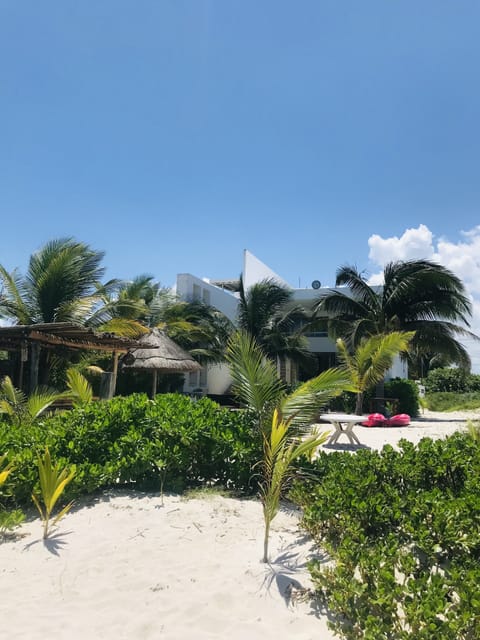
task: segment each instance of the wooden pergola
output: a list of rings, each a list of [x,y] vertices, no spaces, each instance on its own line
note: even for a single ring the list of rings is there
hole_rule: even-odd
[[[23,384],[24,371],[25,363],[29,363],[30,376],[29,385],[30,392],[38,385],[39,359],[41,349],[55,349],[61,347],[74,350],[90,350],[110,352],[114,354],[114,376],[116,376],[116,370],[118,354],[124,353],[139,346],[138,340],[120,337],[112,333],[98,332],[90,328],[70,323],[47,323],[31,325],[19,325],[0,327],[0,350],[20,353],[17,385],[21,388]]]

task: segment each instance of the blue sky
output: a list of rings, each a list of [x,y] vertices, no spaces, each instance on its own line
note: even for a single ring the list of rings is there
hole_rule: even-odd
[[[333,285],[336,267],[348,261],[375,274],[381,264],[377,244],[394,237],[409,252],[403,233],[409,228],[422,236],[422,224],[432,235],[430,246],[439,256],[438,243],[447,242],[461,251],[466,239],[477,269],[472,236],[461,235],[480,225],[480,88],[478,81],[480,5],[476,0],[432,1],[250,0],[105,0],[78,2],[67,0],[0,0],[0,212],[2,224],[0,262],[8,268],[24,267],[30,253],[50,238],[71,235],[105,251],[109,277],[129,278],[148,271],[166,286],[174,283],[176,272],[191,272],[199,276],[235,277],[241,269],[243,248],[249,249],[294,285],[307,286],[314,278]]]

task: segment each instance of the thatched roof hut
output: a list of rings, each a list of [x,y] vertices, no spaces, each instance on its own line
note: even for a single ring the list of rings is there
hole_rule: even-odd
[[[157,328],[154,328],[150,333],[143,336],[137,341],[142,346],[131,350],[121,359],[121,365],[122,369],[151,370],[153,374],[152,387],[152,396],[156,394],[157,378],[158,372],[162,373],[193,372],[201,369],[201,365],[186,351]]]

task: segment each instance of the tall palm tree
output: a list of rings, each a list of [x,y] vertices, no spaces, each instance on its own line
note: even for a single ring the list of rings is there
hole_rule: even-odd
[[[19,324],[32,324],[58,322],[83,322],[92,309],[95,294],[105,270],[101,265],[105,253],[94,250],[87,245],[69,237],[49,241],[38,251],[31,256],[27,272],[23,278],[16,270],[10,273],[0,264],[0,275],[3,285],[3,290],[0,296],[0,314],[4,317],[15,320]]]
[[[279,284],[272,279],[265,279],[245,290],[241,276],[239,291],[240,299],[238,317],[239,328],[253,336],[265,354],[273,360],[288,358],[295,362],[305,362],[311,357],[308,348],[308,342],[303,334],[307,325],[308,317],[307,311],[299,305],[293,305],[293,294],[291,290]]]
[[[436,353],[447,357],[448,361],[469,369],[470,359],[466,350],[457,338],[463,336],[476,337],[468,330],[472,307],[461,280],[445,267],[427,260],[391,262],[385,266],[383,276],[384,284],[378,287],[370,286],[362,274],[355,267],[343,266],[337,271],[336,287],[347,286],[348,292],[335,291],[323,296],[317,304],[316,311],[329,317],[329,333],[334,337],[342,336],[351,350],[365,337],[396,331],[415,331],[410,347],[415,353],[428,354]]]
[[[137,300],[115,299],[113,293],[121,286],[118,280],[112,280],[104,284],[100,282],[105,270],[101,263],[105,253],[93,249],[87,244],[77,241],[72,238],[60,238],[48,242],[30,257],[27,273],[24,277],[16,270],[10,273],[0,264],[0,278],[2,282],[2,290],[0,296],[0,316],[16,323],[29,325],[44,323],[71,322],[134,337],[142,333],[142,326],[130,316],[119,317],[119,309],[129,309],[138,312],[139,304]],[[52,366],[60,371],[65,370],[65,359],[52,352],[46,353],[44,350],[41,354],[41,377],[44,384],[48,382]]]

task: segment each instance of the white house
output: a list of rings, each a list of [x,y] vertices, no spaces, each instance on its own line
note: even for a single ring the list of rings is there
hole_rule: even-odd
[[[200,300],[224,313],[232,322],[236,323],[239,300],[238,287],[238,279],[215,279],[199,278],[190,274],[177,274],[176,293],[182,299],[188,301]],[[294,288],[249,251],[244,251],[242,275],[245,290],[257,283],[268,278],[290,288],[293,293],[293,301],[308,306],[321,296],[333,289],[322,287],[318,281],[312,282],[312,286],[307,288]],[[208,366],[199,372],[188,374],[184,388],[186,392],[221,394],[227,392],[231,381],[226,364]],[[324,330],[306,335],[310,350],[317,358],[319,372],[336,364],[336,346]],[[406,363],[398,357],[385,379],[396,377],[406,378],[408,372]],[[284,373],[286,379],[293,382],[296,373],[294,369],[291,370],[287,361]]]

